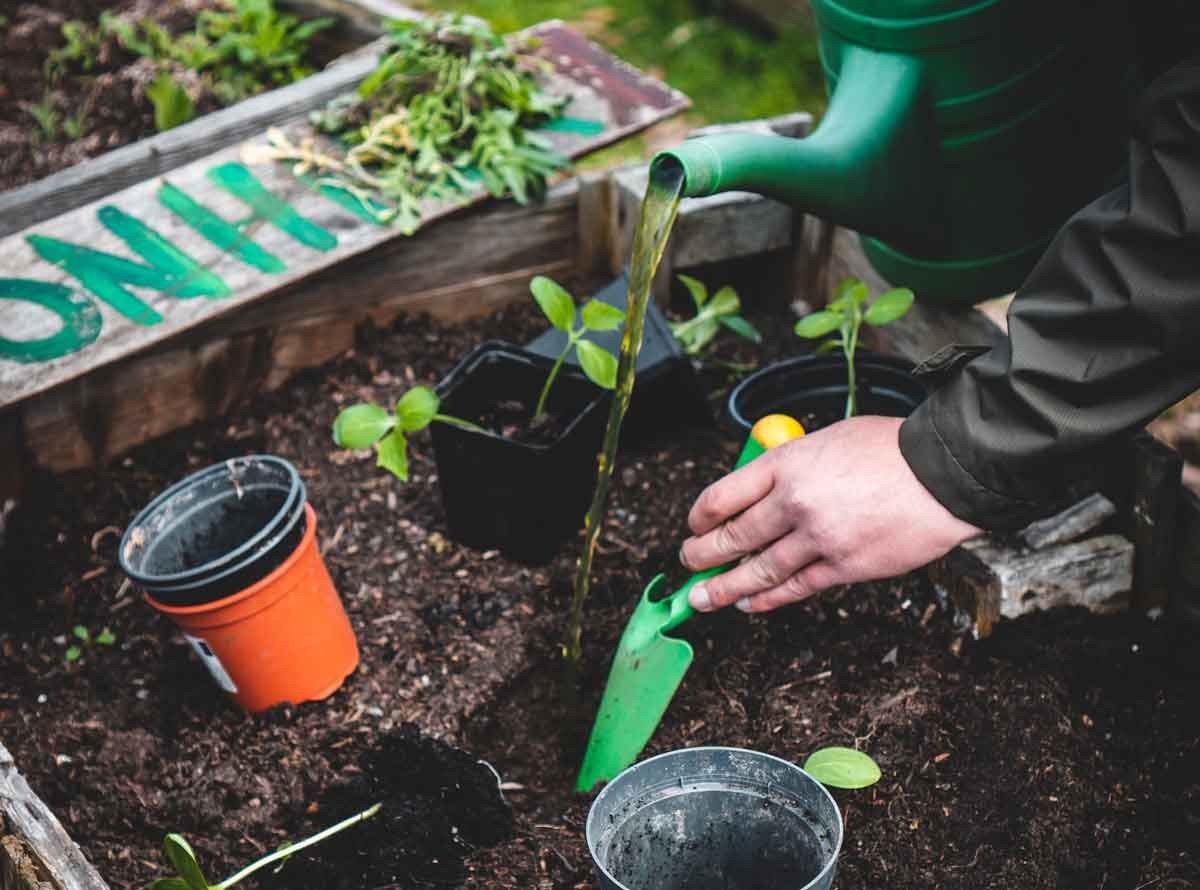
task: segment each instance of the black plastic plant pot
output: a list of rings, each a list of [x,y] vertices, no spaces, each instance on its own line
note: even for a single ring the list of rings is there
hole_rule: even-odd
[[[595,482],[610,396],[577,371],[564,367],[553,385],[545,410],[560,420],[561,433],[552,441],[542,444],[522,442],[491,432],[475,432],[435,421],[430,427],[449,533],[456,541],[481,549],[497,549],[513,560],[530,564],[544,564],[582,526]],[[553,362],[528,350],[498,341],[486,341],[465,357],[438,385],[442,413],[474,422],[499,402],[520,401],[532,411]]]
[[[782,361],[765,367],[747,377],[732,390],[728,402],[728,412],[734,423],[747,433],[760,417],[775,413],[788,414],[808,426],[814,417],[821,426],[844,417],[848,387],[845,357],[839,353],[817,356],[808,355]],[[926,386],[911,374],[912,364],[902,359],[867,352],[856,355],[855,367],[857,380],[857,414],[906,417],[926,398]]]
[[[586,822],[586,840],[594,862],[599,886],[605,890],[826,890],[832,885],[844,833],[838,806],[824,786],[794,764],[760,752],[724,747],[701,747],[668,752],[635,765],[616,777],[595,799]]]
[[[152,500],[129,525],[122,538],[118,558],[121,569],[136,584],[163,605],[182,607],[214,602],[255,584],[283,563],[299,544],[305,532],[306,489],[295,468],[283,459],[265,454],[234,458],[206,468],[178,482]]]
[[[642,343],[635,368],[635,385],[630,404],[622,425],[622,441],[633,441],[665,432],[676,433],[681,426],[712,426],[713,419],[691,361],[683,352],[662,312],[652,301],[647,307]],[[566,333],[552,327],[527,345],[529,350],[552,359],[558,358],[566,342]],[[629,280],[624,272],[594,295],[595,299],[626,312]],[[624,331],[623,323],[617,330],[588,333],[585,337],[618,356]],[[573,351],[566,362],[574,367],[579,367]]]

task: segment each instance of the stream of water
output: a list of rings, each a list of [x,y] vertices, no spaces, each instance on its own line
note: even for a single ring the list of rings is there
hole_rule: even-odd
[[[625,325],[620,351],[616,384],[612,400],[602,451],[598,459],[598,477],[591,504],[585,520],[585,545],[577,564],[567,638],[563,644],[569,662],[576,663],[581,655],[581,625],[582,609],[590,583],[590,574],[599,534],[603,524],[606,498],[615,460],[622,423],[632,395],[637,357],[642,343],[645,317],[654,276],[662,257],[677,213],[684,182],[683,169],[677,165],[653,165],[651,170],[633,246]]]

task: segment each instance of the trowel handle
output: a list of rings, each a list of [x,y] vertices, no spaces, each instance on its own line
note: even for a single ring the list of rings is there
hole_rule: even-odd
[[[805,435],[805,431],[800,423],[787,415],[773,414],[760,419],[751,430],[735,465],[735,470],[747,464],[772,448]],[[662,629],[663,633],[677,626],[692,616],[694,612],[688,601],[688,593],[697,583],[719,575],[731,568],[735,563],[730,563],[695,573],[676,591],[666,598],[670,603],[670,616]]]

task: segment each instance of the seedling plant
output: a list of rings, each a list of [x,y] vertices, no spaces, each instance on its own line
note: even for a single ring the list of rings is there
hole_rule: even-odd
[[[819,782],[828,787],[852,790],[868,787],[879,781],[881,777],[880,768],[870,756],[858,750],[844,747],[832,746],[814,751],[804,762],[803,769]]]
[[[80,659],[85,653],[97,646],[111,646],[115,644],[117,638],[107,626],[98,633],[93,635],[85,625],[75,625],[72,629],[72,636],[75,641],[69,645],[64,654],[65,661],[71,663]]]
[[[849,418],[857,414],[857,399],[855,357],[861,326],[864,322],[874,327],[881,327],[897,320],[908,312],[914,301],[913,292],[906,288],[896,288],[883,293],[867,306],[870,296],[868,286],[860,280],[851,278],[839,284],[835,297],[824,310],[809,314],[795,324],[795,334],[806,339],[818,339],[837,332],[837,336],[819,345],[815,351],[819,354],[841,348],[846,360],[848,383],[845,417]]]
[[[199,866],[193,849],[182,835],[171,833],[164,838],[164,856],[174,869],[178,876],[159,878],[150,884],[148,890],[225,890],[270,864],[283,861],[293,855],[375,815],[381,809],[381,804],[376,804],[371,807],[295,844],[288,844],[250,864],[232,876],[218,883],[209,883]]]
[[[729,286],[722,287],[710,297],[706,285],[692,277],[681,274],[676,277],[688,289],[696,308],[696,314],[693,318],[671,323],[671,331],[683,348],[685,353],[691,356],[700,355],[712,342],[723,327],[756,344],[763,342],[760,332],[740,314],[741,310],[740,298],[735,290]]]
[[[408,480],[407,436],[437,421],[480,433],[490,432],[474,423],[440,412],[440,398],[428,386],[417,386],[407,391],[397,402],[393,414],[375,403],[359,403],[341,410],[333,424],[333,440],[340,447],[361,449],[377,445],[377,465],[391,472],[404,482]],[[534,424],[544,416],[547,398],[565,360],[574,349],[584,373],[597,385],[607,389],[614,388],[617,365],[615,357],[601,347],[583,338],[588,331],[607,331],[619,327],[625,317],[622,311],[599,301],[592,299],[577,313],[574,298],[558,283],[544,276],[537,276],[530,283],[531,293],[551,324],[567,334],[567,343],[552,367],[540,392],[531,420]]]

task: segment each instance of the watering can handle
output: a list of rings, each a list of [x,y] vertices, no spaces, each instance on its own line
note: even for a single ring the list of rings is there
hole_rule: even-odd
[[[754,426],[748,436],[734,468],[739,469],[772,448],[805,435],[803,427],[790,416],[776,414],[762,418]],[[721,574],[734,566],[734,562],[695,573],[676,591],[666,598],[669,602],[670,614],[660,632],[671,630],[695,614],[688,600],[689,591],[698,583]]]

